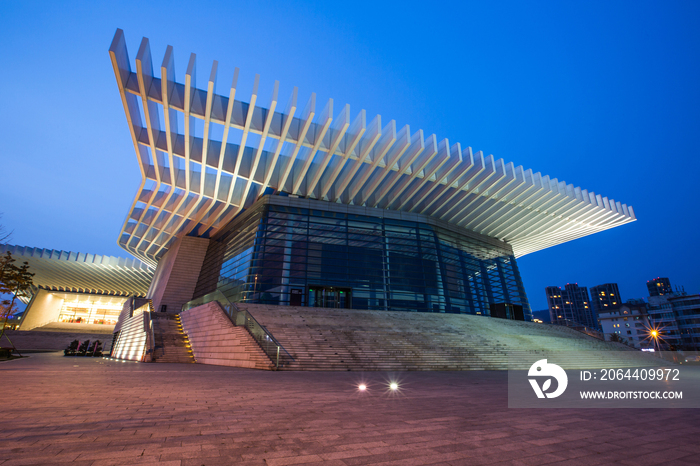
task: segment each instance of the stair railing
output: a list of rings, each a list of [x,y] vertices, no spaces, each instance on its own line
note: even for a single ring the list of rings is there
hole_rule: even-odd
[[[241,326],[245,328],[275,365],[277,370],[295,360],[289,353],[274,337],[266,328],[262,325],[245,309],[241,309],[234,303],[228,300],[224,294],[217,290],[214,292],[191,301],[185,304],[181,310],[184,311],[211,302],[218,301],[227,316],[235,326]]]
[[[574,321],[567,319],[559,319],[555,322],[552,322],[549,324],[554,325],[563,326],[579,332],[583,333],[599,340],[606,341],[603,333],[595,329],[589,328],[584,325]]]
[[[147,335],[146,342],[146,350],[144,356],[144,362],[154,362],[155,352],[155,347],[154,328],[152,316],[155,312],[153,303],[151,299],[148,299],[148,311],[144,310],[144,322],[145,330]]]

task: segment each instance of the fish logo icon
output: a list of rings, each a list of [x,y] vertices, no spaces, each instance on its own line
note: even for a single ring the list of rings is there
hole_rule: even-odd
[[[536,379],[528,379],[538,398],[555,398],[564,393],[568,384],[568,378],[566,372],[558,365],[547,362],[547,359],[543,359],[534,363],[530,368],[528,372],[528,377],[548,377],[541,387]],[[551,392],[547,392],[551,386],[552,378],[556,379],[557,383],[556,391]]]

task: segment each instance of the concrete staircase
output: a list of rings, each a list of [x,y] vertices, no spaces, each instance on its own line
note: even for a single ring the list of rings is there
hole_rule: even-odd
[[[256,341],[244,327],[234,326],[217,302],[212,302],[185,311],[180,314],[184,330],[188,337],[197,363],[226,366],[272,370],[276,368]]]
[[[29,331],[55,332],[89,334],[106,334],[112,336],[115,325],[84,324],[74,323],[51,322],[40,327],[35,327]]]
[[[258,305],[238,303],[238,308],[248,310],[284,347],[295,359],[284,370],[379,370],[383,371],[428,370],[487,370],[528,369],[536,360],[558,355],[562,367],[570,369],[613,367],[633,367],[655,365],[659,362],[652,356],[616,343],[602,341],[565,327],[468,315],[375,311]]]
[[[154,346],[153,362],[164,363],[195,363],[194,358],[190,349],[186,336],[183,331],[178,315],[166,314],[152,313],[153,330],[155,343]]]

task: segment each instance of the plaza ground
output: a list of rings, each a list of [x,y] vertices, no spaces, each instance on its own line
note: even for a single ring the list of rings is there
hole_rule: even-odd
[[[700,409],[649,409],[529,410],[507,408],[507,373],[502,371],[369,373],[345,372],[273,372],[188,364],[145,364],[111,361],[98,358],[67,358],[58,353],[38,353],[26,359],[0,362],[0,388],[2,392],[0,466],[31,464],[121,465],[144,464],[208,466],[234,464],[266,465],[319,464],[343,466],[369,464],[415,465],[430,464],[457,465],[497,464],[524,465],[554,464],[563,465],[623,464],[632,465],[673,464],[698,464],[700,429]],[[387,393],[388,380],[399,380],[400,393]],[[363,394],[356,389],[362,381],[369,387]]]

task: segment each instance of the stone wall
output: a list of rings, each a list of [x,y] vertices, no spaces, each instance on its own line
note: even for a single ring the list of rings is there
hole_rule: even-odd
[[[159,261],[148,295],[152,301],[156,312],[160,312],[165,304],[167,313],[179,313],[183,305],[192,299],[194,291],[201,268],[209,243],[208,239],[185,236],[175,243]]]
[[[64,300],[56,296],[51,292],[44,290],[39,290],[27,309],[24,317],[20,325],[21,330],[30,330],[35,328],[57,320]]]
[[[50,350],[57,351],[65,349],[74,340],[78,340],[81,342],[88,339],[92,341],[97,340],[101,340],[104,354],[108,354],[111,347],[113,336],[112,334],[97,334],[73,332],[41,331],[26,331],[18,330],[16,331],[6,331],[7,335],[18,350]],[[4,336],[0,342],[0,347],[11,347],[8,341]]]
[[[202,364],[261,369],[269,370],[274,369],[271,361],[244,327],[234,326],[217,302],[210,302],[182,312],[180,316],[183,328],[189,340],[196,362]]]

